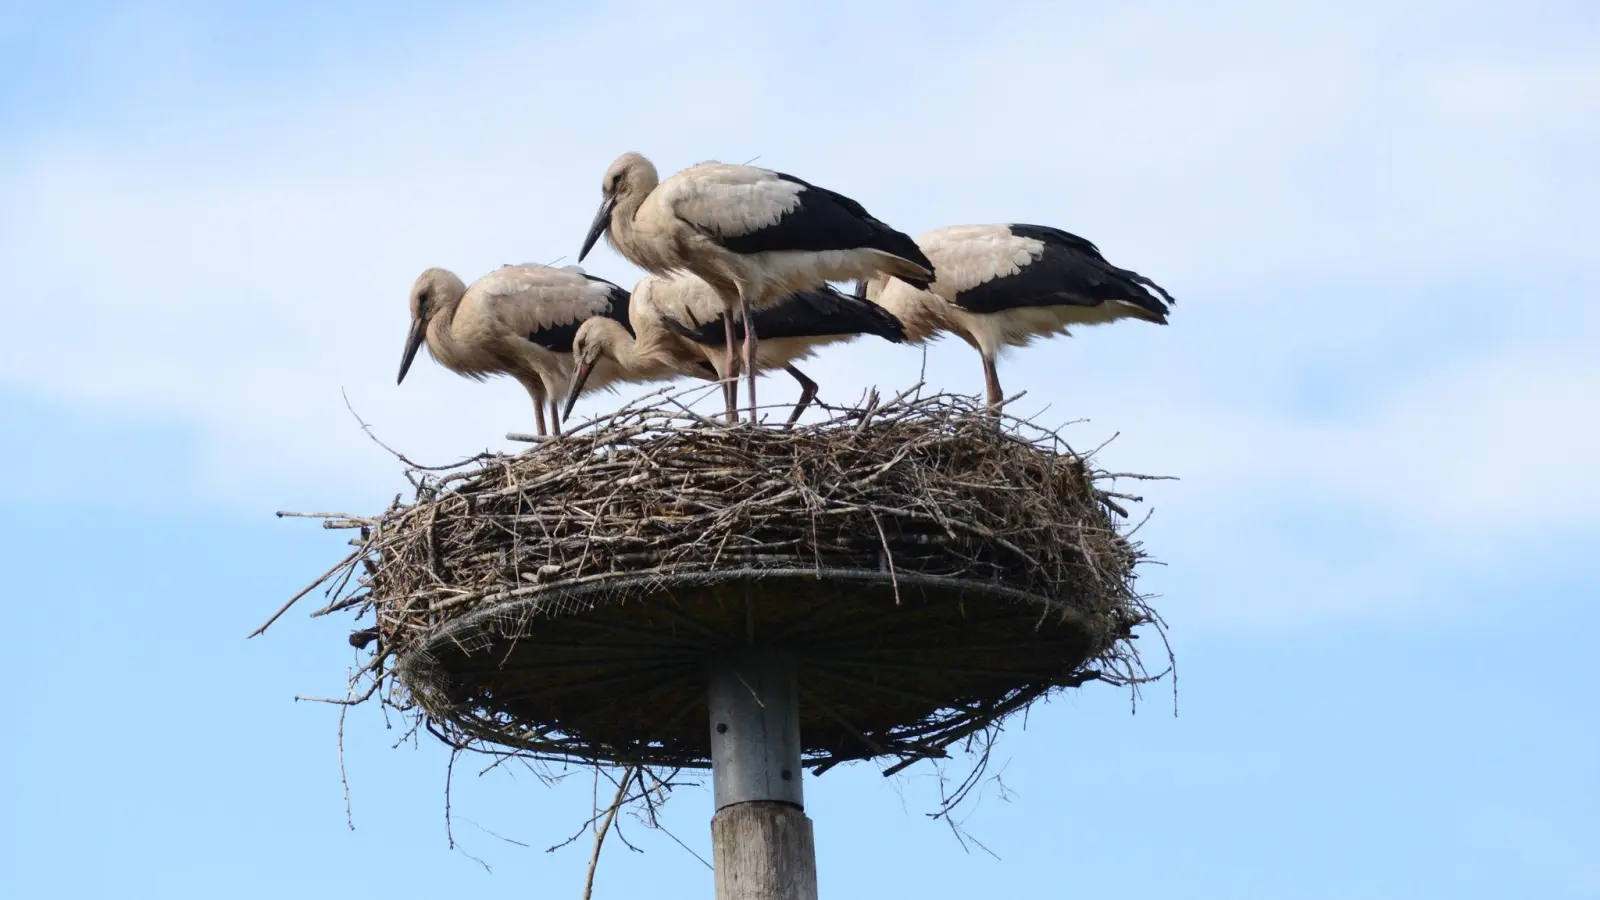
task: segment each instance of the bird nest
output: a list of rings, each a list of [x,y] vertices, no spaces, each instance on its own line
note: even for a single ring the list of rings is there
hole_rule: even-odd
[[[972,397],[910,393],[880,404],[876,395],[819,423],[784,429],[713,423],[660,393],[517,455],[486,454],[443,470],[410,469],[418,494],[374,517],[322,514],[326,527],[359,529],[354,552],[323,577],[331,599],[316,615],[346,610],[365,620],[350,640],[367,654],[347,704],[378,696],[454,747],[566,761],[688,768],[710,764],[704,668],[721,655],[754,645],[783,651],[797,661],[804,759],[817,772],[851,758],[937,758],[1050,693],[1095,679],[1130,685],[1149,679],[1131,643],[1136,628],[1156,620],[1133,587],[1142,549],[1119,524],[1127,495],[1106,491],[1112,479],[1053,433],[988,413]]]

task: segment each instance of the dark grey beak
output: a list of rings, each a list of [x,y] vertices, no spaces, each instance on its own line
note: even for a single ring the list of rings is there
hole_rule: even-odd
[[[576,367],[567,394],[562,414],[563,420],[569,419],[573,408],[593,367],[591,363],[579,362]]]
[[[600,237],[609,228],[611,214],[616,204],[616,197],[608,197],[601,205],[590,227],[578,256],[578,262],[582,261]]]
[[[426,332],[426,323],[422,318],[414,319],[407,337],[404,351],[397,379],[397,384],[402,382],[424,340]]]

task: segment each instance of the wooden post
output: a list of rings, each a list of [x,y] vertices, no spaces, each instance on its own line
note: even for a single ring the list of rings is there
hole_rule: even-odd
[[[712,820],[713,860],[717,900],[818,900],[812,823],[803,810],[798,700],[794,663],[788,656],[754,647],[742,653],[722,660],[709,672],[709,694],[713,782],[716,812]]]

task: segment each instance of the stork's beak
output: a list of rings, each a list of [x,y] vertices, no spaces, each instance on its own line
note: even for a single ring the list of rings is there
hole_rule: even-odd
[[[592,363],[579,362],[576,367],[569,388],[562,413],[563,420],[569,419],[573,408],[593,368]]]
[[[615,196],[607,197],[601,205],[590,227],[578,256],[578,262],[582,261],[600,237],[609,227],[611,214],[616,204]]]
[[[402,382],[423,342],[426,332],[426,324],[424,320],[416,317],[413,321],[407,337],[397,379],[397,384]]]

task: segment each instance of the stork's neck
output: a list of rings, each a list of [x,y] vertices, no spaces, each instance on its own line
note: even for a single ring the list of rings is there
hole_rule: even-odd
[[[900,320],[905,330],[907,343],[923,343],[936,333],[950,328],[948,303],[933,293],[915,288],[900,279],[879,275],[867,282],[865,294],[867,299],[881,307]]]
[[[669,377],[678,371],[672,360],[666,359],[657,354],[642,351],[640,343],[618,323],[607,321],[604,327],[607,354],[622,372],[631,380],[649,380]]]
[[[631,260],[638,251],[639,236],[636,217],[647,194],[643,192],[628,191],[619,196],[612,212],[609,236],[616,249]]]
[[[426,331],[426,342],[429,352],[440,365],[459,373],[482,371],[482,366],[474,364],[473,354],[455,338],[453,330],[454,319],[461,297],[447,297],[438,299],[438,304],[430,316]]]
[[[647,190],[644,186],[628,189],[620,193],[612,213],[610,227],[607,232],[607,240],[620,254],[639,267],[655,275],[664,275],[671,269],[672,261],[663,255],[661,235],[654,233],[647,213],[642,222],[640,214],[656,185],[650,183]]]

